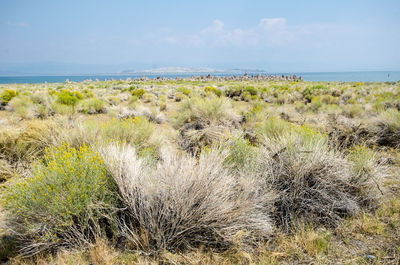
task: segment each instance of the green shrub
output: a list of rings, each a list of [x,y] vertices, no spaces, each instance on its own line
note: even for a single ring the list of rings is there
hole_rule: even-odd
[[[150,139],[152,134],[154,130],[154,126],[145,117],[136,116],[135,118],[117,119],[113,119],[107,122],[102,124],[100,129],[102,137],[106,139],[110,139],[132,144],[140,149],[146,147],[150,146]]]
[[[58,246],[76,246],[80,243],[85,243],[91,240],[101,232],[101,221],[114,203],[114,184],[108,176],[102,160],[97,154],[88,147],[84,145],[76,149],[64,144],[59,147],[52,147],[46,150],[43,162],[36,163],[33,168],[33,176],[7,186],[1,199],[6,215],[8,226],[13,234],[18,237],[21,254],[26,255]]]
[[[159,104],[160,111],[163,111],[167,109],[167,105],[166,101],[160,101]]]
[[[65,115],[70,115],[74,113],[74,106],[67,105],[59,103],[57,101],[50,104],[51,108],[56,114]]]
[[[242,137],[238,137],[233,139],[226,144],[229,151],[229,155],[226,158],[224,163],[232,170],[235,172],[239,171],[240,172],[242,171],[248,173],[254,168],[254,159],[257,151],[253,148],[248,140]]]
[[[131,93],[132,96],[135,96],[139,98],[143,98],[141,97],[147,92],[143,89],[138,89],[136,88],[132,90]]]
[[[323,103],[321,101],[321,97],[317,96],[313,96],[315,97],[312,97],[310,106],[311,110],[317,112],[323,105]]]
[[[67,90],[62,90],[61,92],[57,93],[57,102],[61,104],[72,106],[75,106],[81,98],[82,100],[83,98],[83,97],[79,92],[75,92]]]
[[[208,87],[204,87],[204,91],[207,93],[213,93],[219,97],[222,95],[222,91],[217,88],[216,88],[212,86],[206,86]]]
[[[142,97],[143,102],[146,103],[154,102],[156,98],[156,96],[154,94],[150,93],[145,93]]]
[[[339,102],[339,98],[335,97],[331,95],[324,95],[322,96],[321,97],[321,101],[325,104],[338,104]]]
[[[111,105],[113,106],[118,105],[121,101],[121,99],[115,96],[110,96],[106,98],[107,102]]]
[[[178,102],[182,101],[186,96],[182,93],[180,92],[176,93],[175,94],[175,101]]]
[[[228,97],[233,98],[237,97],[241,97],[242,93],[242,87],[231,87],[225,90],[225,95]]]
[[[271,116],[265,121],[261,124],[257,126],[256,130],[257,134],[259,137],[264,136],[272,138],[276,138],[283,134],[294,130],[296,128],[292,124],[284,120]]]
[[[251,97],[254,96],[258,95],[258,90],[255,88],[251,86],[244,87],[240,86],[236,86],[238,87],[232,87],[225,90],[225,95],[230,98],[241,97],[242,100],[246,100],[247,101],[251,100]]]
[[[84,89],[83,92],[83,97],[85,98],[89,98],[94,97],[94,93],[90,90],[88,89]],[[93,86],[92,87],[93,89]]]
[[[191,93],[191,90],[187,88],[183,87],[179,87],[175,90],[182,93],[187,96]]]
[[[318,95],[322,94],[322,91],[329,91],[329,88],[322,85],[316,85],[309,87],[310,86],[305,87],[302,91],[303,98],[307,100],[309,102],[311,102],[312,97]]]
[[[361,105],[357,104],[351,104],[343,106],[343,114],[351,118],[353,118],[360,115],[362,113],[363,109],[363,107]]]
[[[12,99],[18,95],[18,91],[16,90],[6,90],[1,94],[0,95],[0,101],[5,105],[7,105],[11,99]]]
[[[248,86],[244,88],[244,91],[248,91],[246,92],[250,93],[251,96],[257,95],[258,94],[258,90],[254,87],[252,86]]]
[[[80,108],[80,112],[87,114],[95,114],[102,113],[106,112],[105,103],[102,99],[94,98],[89,98],[91,99],[86,99],[81,102]]]
[[[14,97],[9,103],[15,113],[17,113],[20,117],[24,119],[28,118],[32,118],[35,116],[34,105],[32,101],[27,97],[25,96],[17,96],[19,97]]]

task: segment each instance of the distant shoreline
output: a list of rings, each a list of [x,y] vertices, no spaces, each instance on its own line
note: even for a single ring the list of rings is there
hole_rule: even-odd
[[[116,80],[122,79],[124,80],[128,78],[133,79],[141,78],[143,76],[149,79],[154,79],[158,78],[163,79],[190,78],[209,75],[213,77],[230,79],[234,76],[239,77],[244,75],[244,72],[224,72],[196,73],[164,73],[138,72],[134,74],[122,73],[112,74],[58,75],[31,75],[9,76],[0,76],[0,84],[7,84],[40,83],[64,83],[67,79],[72,82],[81,82],[87,80],[97,80],[101,81],[113,79]],[[400,80],[400,71],[366,71],[364,72],[313,72],[281,73],[251,72],[247,72],[248,76],[276,76],[281,77],[282,75],[287,76],[295,75],[297,77],[301,76],[304,81],[325,81],[329,82],[333,81],[350,82],[396,82]]]

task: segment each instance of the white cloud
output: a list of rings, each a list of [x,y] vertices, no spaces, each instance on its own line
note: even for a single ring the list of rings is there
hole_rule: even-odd
[[[243,47],[271,47],[276,46],[289,45],[314,38],[316,41],[321,39],[321,37],[326,35],[333,30],[335,26],[321,23],[317,23],[302,25],[288,25],[286,18],[279,17],[277,18],[261,18],[258,24],[246,29],[240,28],[229,29],[221,20],[216,19],[208,26],[193,34],[177,34],[171,35],[172,31],[164,32],[152,36],[158,40],[173,45],[179,45],[199,47],[205,46],[218,47],[226,47],[230,46]]]
[[[177,38],[173,36],[169,36],[165,38],[165,41],[169,44],[174,44],[178,42]]]
[[[27,23],[21,22],[14,22],[9,21],[5,22],[5,24],[10,26],[17,27],[27,27],[28,25]]]
[[[287,26],[285,18],[264,18],[259,21],[259,26],[262,30],[261,34],[262,34],[264,39],[268,42],[269,42],[273,44],[285,44],[289,43],[294,40],[295,35],[295,31],[290,31]]]
[[[285,18],[264,18],[260,20],[259,24],[252,28],[246,29],[236,28],[231,30],[225,29],[225,25],[222,21],[217,19],[213,21],[212,25],[205,28],[198,33],[194,34],[187,38],[190,44],[193,44],[197,46],[201,45],[210,44],[214,46],[227,46],[231,45],[236,46],[255,46],[261,44],[273,45],[276,44],[285,44],[291,42],[294,37],[294,33],[289,31],[287,27]]]
[[[267,31],[281,31],[286,29],[286,19],[284,18],[262,18],[259,23],[259,26],[263,29]]]
[[[214,34],[223,32],[224,24],[222,21],[218,20],[214,20],[212,25],[202,30],[200,34],[205,35],[210,34]]]

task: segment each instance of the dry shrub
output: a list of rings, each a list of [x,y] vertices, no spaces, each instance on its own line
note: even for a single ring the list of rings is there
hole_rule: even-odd
[[[215,125],[205,126],[200,122],[187,123],[180,132],[180,136],[178,139],[178,143],[181,148],[186,151],[193,155],[198,155],[203,147],[212,145],[220,142],[230,136],[230,132],[228,128],[224,126],[219,125]]]
[[[59,128],[52,120],[34,120],[25,122],[18,126],[6,126],[0,129],[0,153],[11,162],[22,160],[29,160],[41,156],[45,148],[57,143],[56,142]]]
[[[182,149],[192,154],[199,154],[202,147],[213,144],[229,136],[229,131],[233,128],[239,127],[240,117],[236,115],[228,99],[215,97],[207,98],[197,98],[195,97],[184,101],[181,106],[175,119],[175,125],[179,128],[180,134],[178,141],[179,144]]]
[[[0,183],[5,181],[14,175],[14,170],[12,166],[5,160],[0,158]]]
[[[115,249],[108,245],[106,241],[103,239],[97,239],[95,243],[89,246],[89,256],[90,262],[91,264],[102,265],[110,265],[115,264],[115,260],[118,254]]]
[[[350,150],[348,158],[351,163],[351,183],[353,183],[353,193],[358,195],[360,205],[367,206],[376,206],[378,203],[377,199],[384,193],[380,186],[381,180],[389,176],[389,169],[386,164],[386,160],[379,159],[376,152],[364,146],[356,146]]]
[[[14,97],[8,104],[10,110],[16,113],[23,119],[30,119],[36,117],[37,115],[34,104],[28,97],[24,96],[16,96],[18,97]]]
[[[226,155],[216,150],[201,154],[198,161],[191,157],[164,151],[159,162],[154,166],[149,165],[146,160],[137,156],[135,148],[128,145],[110,145],[100,148],[100,154],[104,157],[105,165],[117,184],[122,201],[126,208],[119,220],[120,234],[127,239],[132,246],[148,253],[156,253],[163,250],[169,250],[173,251],[195,247],[202,245],[223,249],[227,248],[241,237],[243,242],[250,244],[256,237],[266,237],[271,234],[272,230],[269,218],[271,196],[256,179],[239,178],[232,175],[222,166]]]
[[[400,148],[400,112],[396,110],[392,109],[382,113],[377,117],[368,122],[358,122],[346,117],[334,115],[330,116],[326,131],[328,132],[331,143],[336,147],[340,149],[344,149],[360,145],[366,144],[369,146],[375,145],[380,146],[384,146],[396,148]]]
[[[355,215],[367,202],[372,203],[372,196],[379,196],[379,193],[372,193],[378,186],[371,184],[371,180],[380,181],[379,177],[384,176],[376,171],[375,175],[367,174],[359,170],[353,172],[353,164],[340,153],[329,147],[326,137],[306,129],[302,129],[297,132],[287,133],[274,138],[265,138],[258,157],[259,172],[278,194],[275,204],[276,209],[274,216],[277,224],[286,230],[302,222],[313,223],[317,225],[334,226],[346,216]],[[371,167],[377,167],[374,163]]]
[[[176,117],[175,125],[179,127],[187,123],[197,121],[203,124],[209,125],[210,124],[231,126],[238,123],[240,121],[240,117],[236,115],[234,110],[232,106],[228,100],[224,98],[213,97],[209,98],[199,98],[195,97],[187,100],[182,103],[178,111],[179,114]]]
[[[400,148],[400,111],[394,109],[390,109],[382,113],[375,122],[375,126],[372,129],[372,134],[374,135],[375,141],[378,145],[387,146],[396,148]]]
[[[368,142],[370,142],[370,134],[367,126],[361,123],[349,118],[345,117],[341,115],[329,115],[328,123],[325,127],[325,131],[328,133],[330,142],[331,145],[341,150],[345,149]]]

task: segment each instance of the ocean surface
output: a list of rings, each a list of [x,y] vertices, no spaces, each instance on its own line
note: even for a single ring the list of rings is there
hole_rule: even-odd
[[[77,82],[91,79],[92,81],[97,79],[101,81],[113,79],[117,80],[131,78],[131,79],[143,76],[144,75],[149,78],[164,77],[170,78],[195,76],[202,75],[207,75],[207,73],[195,73],[173,74],[165,74],[140,73],[136,74],[120,74],[98,75],[95,74],[91,75],[76,75],[54,76],[0,76],[0,84],[17,83],[59,83],[64,82],[67,80]],[[332,81],[355,82],[359,81],[366,82],[393,82],[400,81],[400,71],[367,71],[363,72],[319,72],[311,73],[313,72],[299,73],[260,73],[264,75],[290,75],[294,74],[297,76],[302,76],[303,79],[307,81]],[[211,75],[218,76],[222,76],[243,75],[243,73],[233,73],[210,73]],[[249,75],[255,75],[259,73],[249,73]]]

